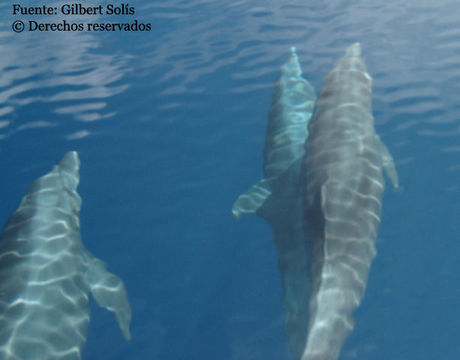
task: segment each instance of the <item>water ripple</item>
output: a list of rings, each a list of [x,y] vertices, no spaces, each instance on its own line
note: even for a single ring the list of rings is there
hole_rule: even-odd
[[[117,209],[123,217],[132,212],[131,221],[141,223],[144,215],[137,212],[140,198],[148,197],[147,206],[157,203],[160,210],[152,216],[173,224],[172,234],[163,228],[163,238],[173,238],[183,230],[180,224],[189,208],[188,218],[199,221],[183,237],[189,245],[190,237],[205,232],[198,224],[208,227],[215,223],[219,234],[206,234],[213,238],[222,236],[221,227],[234,196],[259,176],[266,122],[274,82],[291,46],[295,44],[305,77],[319,90],[324,77],[351,42],[360,41],[368,71],[373,79],[373,108],[377,131],[395,158],[404,195],[409,201],[394,200],[411,210],[399,220],[392,219],[413,249],[418,249],[417,237],[405,236],[411,232],[403,222],[418,223],[411,219],[435,203],[450,215],[459,209],[440,196],[445,191],[458,197],[460,161],[460,8],[457,0],[434,1],[320,0],[239,0],[235,1],[193,0],[152,1],[142,0],[136,3],[136,17],[152,24],[151,33],[125,35],[77,33],[57,34],[11,34],[6,16],[11,4],[1,3],[0,29],[0,134],[5,168],[27,156],[18,154],[25,145],[34,150],[43,149],[44,141],[34,134],[76,142],[88,138],[83,149],[103,160],[92,165],[94,171],[112,170],[113,188],[118,197],[126,196]],[[169,349],[187,349],[188,339],[174,333],[158,351],[160,357]],[[356,357],[397,358],[399,353],[385,354],[377,344],[368,354],[356,349]],[[443,358],[434,349],[431,357],[415,349],[412,358]],[[243,354],[248,345],[240,340],[235,343],[237,355]],[[181,328],[182,321],[166,326],[168,335]],[[18,133],[27,138],[23,141],[7,141]],[[384,206],[399,212],[399,207],[389,200]],[[127,183],[121,192],[116,181]],[[105,142],[92,141],[97,133]],[[146,220],[135,231],[142,233]],[[174,283],[165,274],[164,283]],[[188,357],[200,358],[194,350]],[[394,329],[401,339],[406,334]],[[140,240],[135,246],[145,249]],[[184,358],[179,350],[175,358]],[[398,342],[390,337],[384,341]],[[185,325],[195,329],[190,321]]]
[[[24,122],[33,121],[17,117],[14,113],[26,107],[39,103],[48,104],[49,111],[59,114],[72,115],[74,119],[86,122],[106,118],[113,115],[112,111],[108,112],[98,105],[100,101],[121,93],[127,89],[128,85],[123,83],[124,75],[130,71],[129,62],[130,57],[118,52],[104,53],[100,51],[100,39],[90,33],[30,33],[14,34],[9,30],[8,19],[0,19],[0,53],[9,55],[0,57],[0,121],[7,122],[9,126],[0,128],[2,139],[21,130],[37,127]],[[50,5],[58,6],[62,3],[58,2]],[[62,108],[67,109],[63,113]]]
[[[275,79],[280,65],[290,46],[295,45],[306,77],[319,89],[323,77],[350,42],[360,41],[369,72],[374,79],[374,106],[377,124],[386,137],[389,132],[398,134],[390,143],[400,144],[398,158],[422,159],[424,155],[410,156],[419,141],[431,141],[437,132],[438,124],[452,124],[451,129],[438,131],[453,134],[459,121],[456,95],[460,85],[460,24],[457,20],[460,13],[455,0],[448,0],[441,5],[433,0],[421,2],[377,1],[347,1],[335,0],[326,2],[284,1],[267,1],[257,0],[232,2],[198,1],[191,3],[179,1],[166,4],[153,3],[144,6],[148,16],[157,26],[155,44],[144,47],[147,54],[139,66],[147,73],[161,70],[158,86],[161,90],[155,95],[162,100],[162,109],[188,107],[184,94],[195,94],[199,103],[206,109],[206,99],[216,93],[232,95],[237,98],[262,94],[269,100],[272,83]],[[252,131],[245,126],[254,126],[253,120],[237,122],[243,133]],[[239,105],[226,104],[236,111],[247,105],[247,101],[237,100]],[[265,117],[266,109],[260,109],[259,122]]]

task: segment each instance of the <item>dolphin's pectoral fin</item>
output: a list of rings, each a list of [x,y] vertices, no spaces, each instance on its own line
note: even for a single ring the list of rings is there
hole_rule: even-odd
[[[131,311],[125,287],[121,279],[115,275],[107,271],[102,261],[93,257],[90,257],[88,269],[85,277],[90,287],[92,295],[99,305],[115,313],[119,326],[125,338],[129,340],[131,336],[129,327],[131,319]]]
[[[263,179],[253,186],[245,193],[239,196],[233,206],[232,210],[233,216],[237,219],[242,215],[248,213],[255,213],[265,202],[269,198],[271,194],[269,183],[266,179]]]
[[[377,135],[377,141],[380,147],[380,151],[382,155],[383,165],[383,169],[387,176],[388,176],[392,183],[394,188],[398,188],[399,184],[398,176],[394,162],[393,158],[388,149],[383,143]]]

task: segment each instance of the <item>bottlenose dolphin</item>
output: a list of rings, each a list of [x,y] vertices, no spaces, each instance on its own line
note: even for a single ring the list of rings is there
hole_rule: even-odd
[[[307,124],[311,116],[316,95],[313,88],[301,75],[302,73],[295,50],[293,47],[287,62],[281,67],[279,79],[275,84],[271,107],[269,113],[264,152],[264,178],[237,199],[232,209],[233,215],[237,218],[246,213],[255,213],[268,222],[274,235],[274,240],[279,256],[278,263],[283,289],[283,304],[286,314],[286,332],[289,344],[296,359],[299,359],[304,348],[307,333],[309,286],[308,278],[309,270],[303,226],[302,203],[302,164],[305,153],[305,141],[307,137]]]
[[[375,242],[380,221],[381,200],[384,189],[383,168],[396,188],[399,184],[392,156],[375,132],[371,106],[371,79],[362,60],[360,44],[356,43],[351,45],[326,78],[322,91],[316,102],[312,118],[308,126],[310,135],[307,140],[307,153],[305,162],[306,176],[304,196],[304,212],[310,258],[312,288],[307,341],[301,360],[332,360],[337,359],[344,340],[353,328],[352,313],[359,305],[363,297],[371,263],[376,253]]]
[[[80,161],[76,152],[68,152],[60,161],[52,171],[38,179],[31,185],[28,193],[22,200],[19,207],[7,222],[1,234],[0,245],[0,358],[6,360],[58,359],[75,360],[81,359],[81,351],[86,340],[89,317],[88,297],[90,290],[97,303],[115,313],[120,327],[125,338],[130,339],[129,325],[131,318],[131,312],[123,282],[116,276],[107,271],[101,260],[95,258],[86,250],[81,241],[79,213],[82,201],[76,190],[79,180]]]

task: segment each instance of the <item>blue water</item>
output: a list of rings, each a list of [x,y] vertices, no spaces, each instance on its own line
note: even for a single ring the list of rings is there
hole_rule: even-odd
[[[82,236],[86,247],[126,282],[133,312],[132,341],[125,342],[112,315],[94,304],[84,359],[216,359],[225,360],[292,359],[284,337],[280,284],[271,232],[260,218],[250,215],[236,222],[231,215],[233,200],[261,177],[263,142],[273,83],[291,45],[295,45],[306,78],[319,90],[325,75],[351,42],[361,41],[366,66],[373,79],[373,101],[376,129],[395,158],[401,185],[400,192],[387,187],[378,242],[378,254],[373,264],[365,298],[355,315],[356,327],[342,349],[341,359],[456,360],[460,358],[458,335],[460,331],[460,235],[460,8],[456,0],[322,1],[211,1],[137,1],[134,16],[74,17],[80,21],[121,22],[140,21],[153,24],[151,32],[12,33],[11,3],[0,2],[0,146],[1,224],[15,210],[31,181],[47,172],[67,150],[77,150],[81,156]],[[49,6],[60,6],[63,2],[48,2]],[[63,17],[48,17],[56,22]]]

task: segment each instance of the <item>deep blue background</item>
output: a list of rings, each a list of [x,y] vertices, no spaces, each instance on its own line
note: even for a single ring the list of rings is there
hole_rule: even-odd
[[[276,266],[276,253],[268,226],[256,216],[247,216],[236,222],[230,214],[233,201],[261,177],[263,143],[273,81],[292,44],[296,46],[305,76],[319,91],[323,78],[351,42],[360,41],[369,72],[374,79],[373,100],[376,129],[396,160],[401,186],[400,192],[387,187],[376,255],[363,304],[355,314],[356,327],[342,350],[341,359],[404,360],[459,360],[460,234],[460,8],[457,1],[379,1],[375,0],[337,1],[263,1],[154,1],[130,1],[137,14],[123,17],[74,17],[66,21],[130,22],[134,20],[153,24],[151,33],[12,33],[11,4],[0,4],[0,223],[7,220],[34,179],[48,171],[67,150],[78,150],[82,161],[80,193],[83,199],[81,218],[83,240],[87,248],[126,282],[133,312],[132,341],[125,342],[112,315],[94,305],[84,359],[214,359],[227,360],[291,359],[283,334],[280,281]],[[48,17],[45,21],[60,21],[63,17]],[[52,7],[64,2],[49,2]]]

